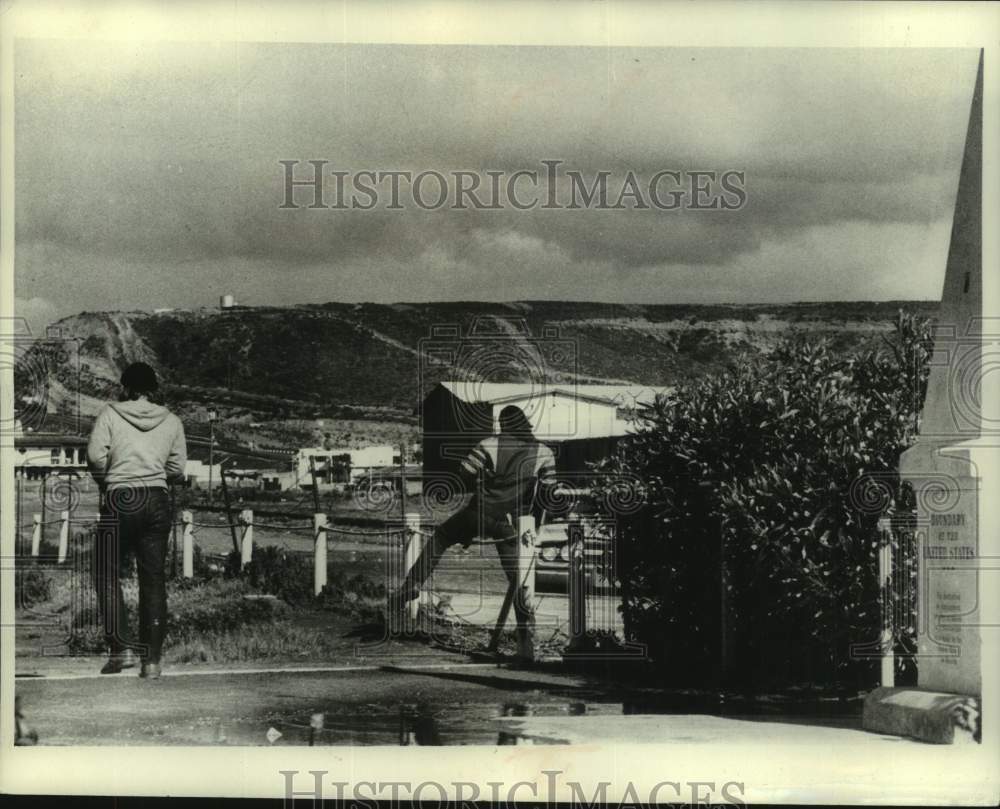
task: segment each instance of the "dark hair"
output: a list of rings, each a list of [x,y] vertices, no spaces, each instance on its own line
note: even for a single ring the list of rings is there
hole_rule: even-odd
[[[158,388],[158,382],[155,370],[148,364],[141,362],[136,362],[129,365],[122,374],[120,381],[122,386],[132,394],[146,394],[155,393]]]
[[[533,436],[532,426],[525,414],[518,406],[510,405],[503,408],[499,416],[499,422],[501,433],[505,433],[526,436]]]

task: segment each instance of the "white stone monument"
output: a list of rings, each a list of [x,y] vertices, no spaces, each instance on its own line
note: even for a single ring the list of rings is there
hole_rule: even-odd
[[[865,729],[943,743],[978,738],[983,684],[983,632],[982,587],[1000,584],[995,578],[984,583],[984,560],[995,555],[996,528],[989,523],[989,482],[984,486],[983,475],[1000,445],[1000,430],[983,405],[995,406],[985,397],[988,371],[996,360],[996,329],[984,329],[982,282],[982,133],[983,63],[981,54],[974,87],[929,380],[918,441],[900,457],[900,476],[913,486],[918,510],[914,546],[918,555],[917,688],[878,688],[866,698],[863,721]]]

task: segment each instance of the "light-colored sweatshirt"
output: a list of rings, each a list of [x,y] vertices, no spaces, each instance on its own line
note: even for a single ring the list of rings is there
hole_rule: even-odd
[[[163,406],[140,399],[109,404],[100,411],[93,426],[89,441],[87,455],[89,471],[101,486],[112,489],[130,486],[166,488],[168,482],[183,479],[186,460],[186,446],[183,426],[180,419]]]
[[[531,436],[523,436],[507,433],[501,433],[481,440],[460,466],[467,476],[477,476],[482,484],[482,496],[481,505],[488,516],[495,518],[508,513],[516,514],[531,506],[535,494],[536,480],[546,485],[555,482],[556,468],[555,457],[550,447]]]

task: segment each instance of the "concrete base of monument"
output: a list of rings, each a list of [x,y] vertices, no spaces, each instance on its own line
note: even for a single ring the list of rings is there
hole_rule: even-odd
[[[898,688],[880,687],[871,692],[864,701],[862,727],[867,731],[911,737],[926,742],[944,744],[980,741],[980,703],[978,698],[917,688]]]

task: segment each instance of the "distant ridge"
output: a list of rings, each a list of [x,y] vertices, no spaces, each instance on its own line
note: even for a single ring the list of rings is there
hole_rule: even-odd
[[[414,412],[424,392],[438,382],[475,374],[489,382],[522,382],[539,373],[556,383],[668,386],[721,368],[741,353],[769,352],[784,335],[799,333],[830,339],[837,350],[850,351],[889,332],[899,309],[934,316],[938,302],[907,301],[770,304],[629,304],[532,300],[515,302],[335,303],[248,307],[225,311],[212,308],[150,312],[84,312],[54,324],[66,338],[57,348],[44,341],[34,348],[50,376],[50,396],[77,397],[86,413],[113,394],[121,368],[135,358],[153,362],[161,373],[167,394],[178,409],[200,415],[209,404],[249,418],[301,419],[322,417],[414,423]],[[430,354],[438,330],[467,336],[474,324],[488,322],[497,334],[477,339],[483,357],[470,364],[467,350],[445,360]],[[554,340],[570,350],[548,351]],[[524,367],[524,357],[532,357],[536,367]]]

